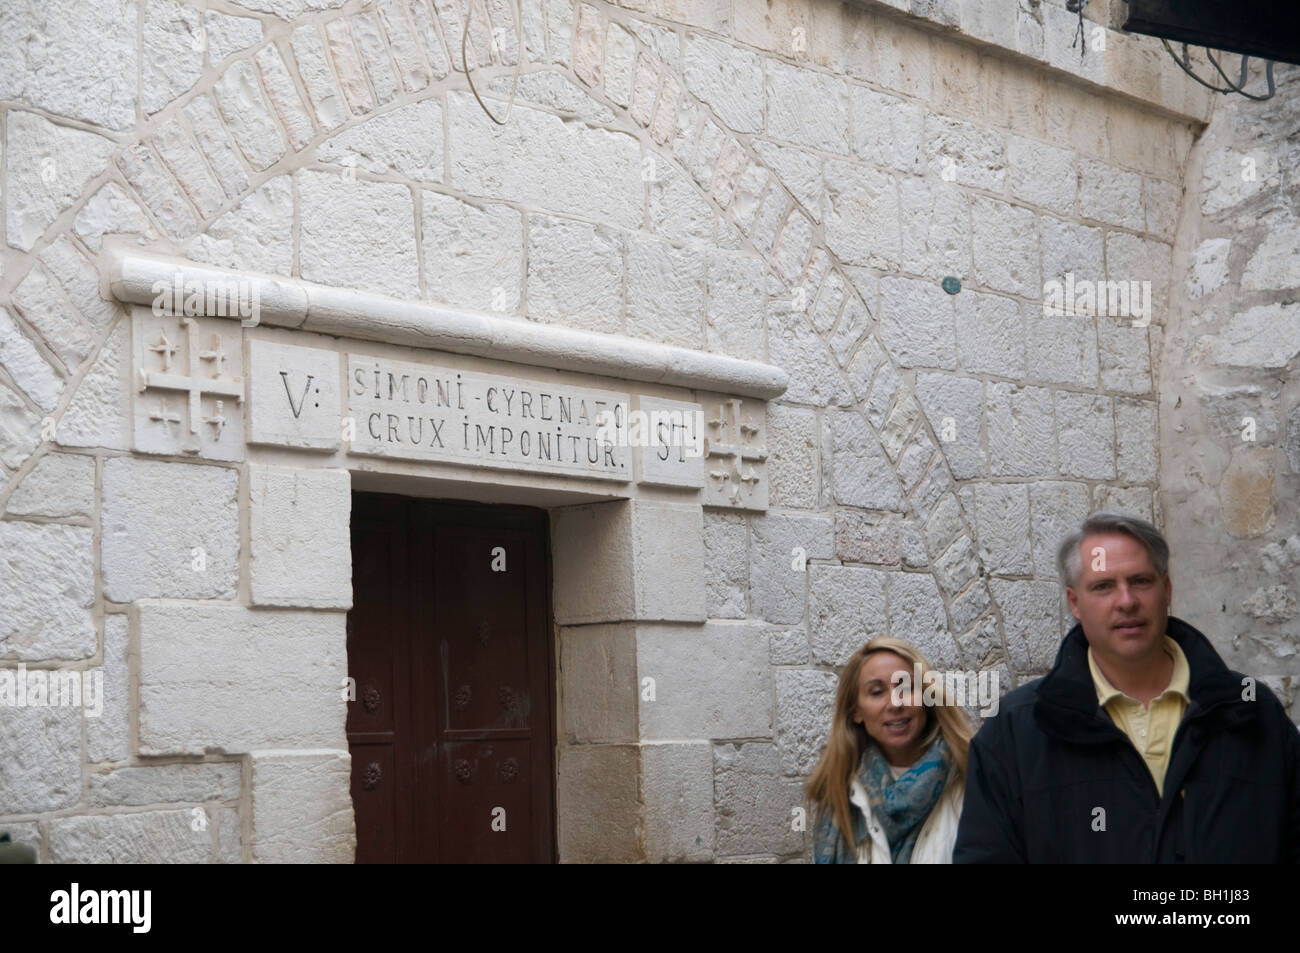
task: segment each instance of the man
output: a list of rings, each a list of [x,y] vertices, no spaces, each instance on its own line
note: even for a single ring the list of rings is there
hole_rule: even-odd
[[[1155,527],[1139,519],[1098,512],[1062,543],[1057,563],[1076,624],[1065,637],[1051,673],[1008,694],[971,743],[965,804],[953,856],[954,863],[1069,862],[1300,862],[1300,733],[1266,685],[1229,670],[1201,631],[1168,614],[1171,596],[1167,543]]]

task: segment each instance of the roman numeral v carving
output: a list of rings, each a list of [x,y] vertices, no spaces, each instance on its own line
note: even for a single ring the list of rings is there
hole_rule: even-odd
[[[298,419],[302,410],[313,379],[313,375],[308,375],[304,389],[296,407],[295,407],[288,379],[288,371],[279,371],[280,375],[284,384],[286,392],[294,418]]]

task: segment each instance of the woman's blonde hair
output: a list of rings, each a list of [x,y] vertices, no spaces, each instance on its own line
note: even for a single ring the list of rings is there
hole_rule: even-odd
[[[840,672],[829,741],[807,785],[807,796],[819,819],[829,812],[839,833],[850,847],[855,848],[848,795],[850,782],[871,739],[863,725],[852,721],[858,697],[861,667],[870,655],[886,652],[899,656],[909,664],[909,676],[919,664],[922,677],[933,669],[926,657],[911,643],[896,638],[880,637],[871,640],[853,654]],[[926,723],[922,731],[922,742],[927,748],[939,735],[943,737],[951,756],[953,777],[949,783],[964,783],[970,742],[974,732],[970,718],[948,695],[941,679],[936,681],[932,691],[939,691],[942,703],[938,705],[925,705]],[[914,693],[922,690],[923,683],[912,686]]]

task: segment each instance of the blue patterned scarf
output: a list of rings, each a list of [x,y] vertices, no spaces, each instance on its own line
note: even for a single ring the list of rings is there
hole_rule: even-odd
[[[891,859],[894,864],[909,864],[921,827],[943,793],[949,769],[949,751],[943,739],[939,737],[930,746],[923,756],[896,780],[892,776],[886,759],[875,744],[869,744],[860,762],[857,777],[865,789],[873,816],[881,825],[891,849]]]

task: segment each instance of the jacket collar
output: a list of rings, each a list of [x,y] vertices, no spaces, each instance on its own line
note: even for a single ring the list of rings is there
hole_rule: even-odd
[[[1034,717],[1039,726],[1050,735],[1078,743],[1109,743],[1116,739],[1118,730],[1100,708],[1087,660],[1088,644],[1080,624],[1075,623],[1062,642],[1053,669],[1038,685],[1034,707]],[[1243,702],[1241,676],[1230,671],[1204,635],[1192,626],[1173,616],[1168,616],[1166,633],[1182,650],[1190,667],[1189,702],[1186,718],[1222,718],[1229,727],[1237,727],[1254,719],[1257,706]]]

